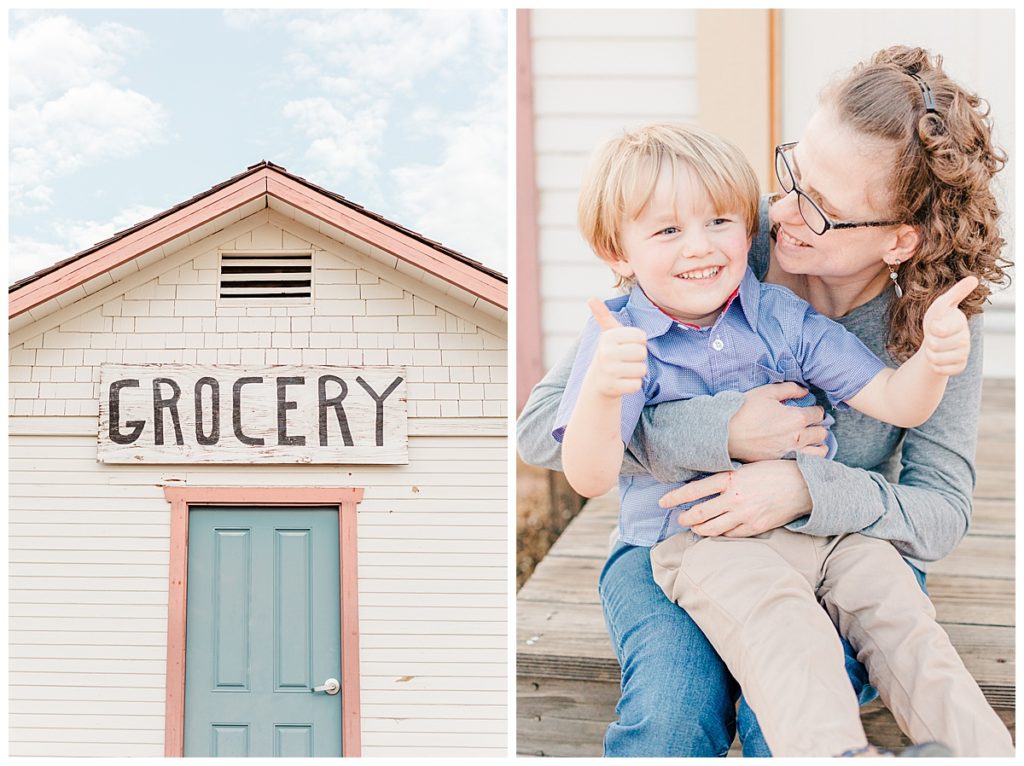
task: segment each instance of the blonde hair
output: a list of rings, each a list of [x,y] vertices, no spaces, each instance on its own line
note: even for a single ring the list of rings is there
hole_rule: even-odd
[[[602,146],[592,160],[581,189],[578,206],[578,223],[581,234],[599,257],[609,262],[623,259],[624,255],[620,240],[623,221],[638,218],[653,196],[660,172],[667,165],[673,168],[682,163],[688,165],[719,213],[736,212],[745,218],[748,237],[752,238],[757,232],[759,192],[758,181],[749,163],[738,148],[718,136],[697,127],[674,123],[661,123],[647,125],[625,133]],[[620,277],[618,286],[629,282]]]
[[[1006,164],[1006,154],[993,143],[988,104],[950,78],[942,67],[942,57],[920,48],[894,46],[878,52],[823,92],[822,103],[834,109],[841,120],[858,133],[878,139],[892,147],[894,159],[887,187],[889,209],[886,216],[914,224],[920,239],[914,256],[899,268],[903,297],[890,303],[886,349],[898,361],[913,355],[923,340],[923,314],[934,299],[962,278],[974,273],[982,283],[959,305],[968,318],[981,312],[994,284],[1006,283],[1008,261],[1000,254],[1005,244],[998,227],[1001,214],[992,187],[993,176]],[[917,77],[927,85],[934,100],[934,112],[928,112]]]

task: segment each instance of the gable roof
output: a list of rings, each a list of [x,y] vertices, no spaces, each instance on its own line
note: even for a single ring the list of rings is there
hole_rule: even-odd
[[[175,238],[262,196],[273,197],[299,209],[473,294],[507,311],[507,277],[483,264],[306,180],[265,159],[240,173],[181,203],[116,234],[109,238],[14,283],[9,288],[9,317],[15,317]]]

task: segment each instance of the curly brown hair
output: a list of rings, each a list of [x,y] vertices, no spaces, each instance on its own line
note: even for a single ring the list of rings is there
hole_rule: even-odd
[[[904,360],[917,350],[923,339],[922,322],[924,313],[935,298],[965,276],[976,274],[981,284],[960,306],[968,318],[981,312],[994,284],[1006,284],[1009,261],[1000,254],[1005,242],[999,232],[1000,211],[991,188],[993,177],[1005,164],[1008,156],[992,142],[988,103],[952,80],[942,69],[942,57],[920,48],[894,46],[875,53],[869,61],[858,65],[844,79],[829,86],[822,94],[822,103],[834,108],[842,121],[860,133],[888,142],[895,150],[888,188],[891,218],[914,224],[920,237],[914,256],[900,267],[903,297],[890,303],[887,348],[896,360]],[[913,75],[928,85],[934,98],[936,112],[926,111],[923,90]]]

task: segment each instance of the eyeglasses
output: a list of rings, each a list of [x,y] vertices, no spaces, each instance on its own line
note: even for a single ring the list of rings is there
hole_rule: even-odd
[[[813,233],[822,235],[831,229],[848,229],[864,227],[876,227],[900,224],[902,221],[840,222],[831,220],[798,184],[787,155],[797,145],[796,141],[775,146],[775,165],[776,175],[783,191],[788,193],[796,191],[799,211],[804,221]]]

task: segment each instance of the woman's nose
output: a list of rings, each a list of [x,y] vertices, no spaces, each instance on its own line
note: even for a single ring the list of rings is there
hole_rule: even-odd
[[[770,205],[769,210],[769,217],[770,223],[796,223],[801,222],[801,215],[799,211],[798,196],[795,190],[787,193],[780,191],[775,202]]]

